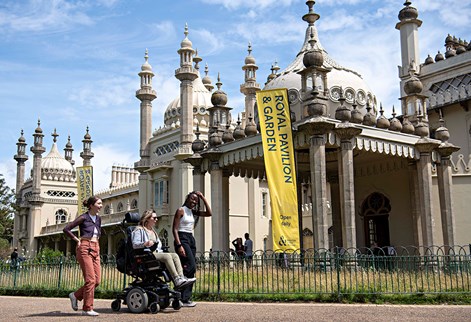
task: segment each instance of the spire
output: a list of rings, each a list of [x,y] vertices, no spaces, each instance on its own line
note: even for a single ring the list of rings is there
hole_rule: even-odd
[[[71,163],[73,166],[75,163],[75,162],[72,158],[72,154],[74,150],[71,143],[70,139],[70,135],[68,135],[68,142],[66,143],[66,147],[64,148],[65,154],[65,159]]]
[[[80,156],[83,160],[83,166],[90,166],[91,164],[91,160],[94,156],[94,154],[91,150],[91,144],[93,141],[91,140],[91,136],[89,133],[89,127],[87,126],[86,130],[86,134],[84,135],[84,139],[82,140],[83,144],[83,150],[80,154]]]
[[[50,135],[53,137],[53,142],[56,143],[57,141],[57,137],[59,136],[56,131],[56,128],[54,128],[54,132]]]
[[[214,88],[214,85],[213,87],[211,79],[208,74],[209,72],[208,64],[206,62],[205,69],[205,75],[202,80],[203,83],[207,90],[211,92]]]
[[[199,64],[203,59],[199,56],[198,55],[198,51],[196,48],[195,53],[195,54],[193,58],[194,63],[195,63],[194,67],[198,72],[199,70]]]

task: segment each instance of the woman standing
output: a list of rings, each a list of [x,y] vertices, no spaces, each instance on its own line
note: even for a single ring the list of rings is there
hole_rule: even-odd
[[[83,310],[82,315],[95,316],[100,315],[93,310],[94,295],[95,289],[100,284],[101,275],[99,239],[102,233],[101,224],[101,218],[98,214],[102,207],[102,200],[96,196],[92,196],[83,202],[84,207],[89,210],[77,218],[63,229],[64,233],[77,242],[76,253],[76,257],[81,267],[85,283],[80,289],[69,294],[72,309],[78,311],[78,301],[83,300]],[[79,227],[79,239],[70,231],[77,226]]]
[[[193,234],[193,230],[199,219],[199,217],[208,217],[212,215],[210,206],[202,193],[198,191],[193,191],[188,194],[182,207],[177,209],[174,217],[173,226],[174,243],[176,251],[180,258],[183,268],[184,275],[188,278],[194,278],[196,271],[196,244]],[[189,286],[181,290],[181,298],[184,307],[193,307],[197,305],[191,299],[193,285],[189,285]],[[199,200],[203,201],[206,211],[199,210]]]
[[[157,233],[154,229],[154,227],[158,220],[157,214],[151,209],[145,211],[140,220],[138,225],[132,233],[132,244],[134,249],[147,249],[153,252],[156,259],[164,263],[171,275],[175,286],[175,288],[182,288],[195,282],[197,278],[187,278],[184,276],[180,260],[177,254],[173,253],[163,253],[161,246],[162,244]]]

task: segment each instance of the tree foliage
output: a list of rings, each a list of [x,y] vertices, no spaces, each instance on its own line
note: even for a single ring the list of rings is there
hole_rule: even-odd
[[[16,207],[16,203],[15,192],[7,186],[6,182],[2,174],[0,174],[0,257],[4,257],[10,253],[10,244],[12,240],[13,236],[13,222],[14,214]]]

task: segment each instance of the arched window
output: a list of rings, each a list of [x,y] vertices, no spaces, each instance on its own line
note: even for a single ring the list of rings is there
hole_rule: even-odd
[[[137,209],[138,207],[138,201],[135,199],[133,199],[131,203],[131,209]]]
[[[58,209],[55,214],[55,218],[56,224],[58,224],[65,223],[67,220],[67,212],[63,209]]]
[[[365,239],[366,247],[370,247],[374,243],[381,247],[388,246],[390,245],[389,225],[389,214],[391,210],[390,200],[382,194],[377,192],[374,192],[367,197],[363,202],[361,206],[361,211],[360,213],[364,220]]]
[[[120,212],[122,212],[124,208],[123,205],[123,203],[121,202],[119,202],[117,207],[117,211]]]
[[[108,205],[106,205],[104,210],[104,214],[110,214],[110,206]]]
[[[168,233],[166,229],[163,228],[158,234],[159,234],[159,237],[162,243],[162,247],[169,247]]]

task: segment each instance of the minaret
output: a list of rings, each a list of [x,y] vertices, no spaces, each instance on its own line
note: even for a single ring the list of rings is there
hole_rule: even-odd
[[[34,140],[34,144],[31,148],[31,153],[32,151],[34,155],[33,160],[33,168],[32,173],[33,171],[32,179],[33,183],[32,190],[32,198],[35,199],[39,198],[40,193],[41,177],[41,163],[42,155],[45,151],[43,144],[43,139],[44,135],[42,130],[40,126],[40,120],[38,120],[38,126],[35,130],[35,133],[33,134]]]
[[[136,169],[143,171],[149,168],[149,157],[150,159],[149,143],[152,133],[152,102],[157,96],[156,91],[152,87],[152,79],[154,75],[152,67],[148,62],[148,51],[146,48],[144,59],[145,57],[145,62],[141,67],[141,71],[138,75],[140,76],[140,89],[136,91],[136,97],[141,101],[140,108],[140,156],[141,160],[136,164]]]
[[[396,29],[400,30],[402,66],[399,69],[399,77],[402,79],[409,75],[409,69],[412,62],[416,63],[420,62],[418,41],[418,28],[423,24],[421,20],[417,19],[419,14],[417,9],[411,6],[411,2],[407,0],[404,4],[405,7],[400,11],[398,17],[400,21],[396,25]],[[414,69],[418,71],[418,66],[414,66]]]
[[[23,135],[24,134],[23,130],[21,130],[21,134],[16,144],[17,146],[17,153],[14,157],[14,158],[17,162],[17,166],[16,189],[16,195],[17,200],[20,199],[20,192],[21,188],[24,183],[25,173],[25,163],[28,159],[28,157],[25,152],[27,144],[25,143],[26,141]]]
[[[64,147],[65,155],[65,159],[71,163],[71,165],[73,165],[75,164],[75,160],[74,162],[73,158],[72,154],[74,150],[70,141],[70,134],[68,137],[68,141],[65,148]]]
[[[25,245],[27,249],[31,251],[36,250],[36,245],[35,234],[39,232],[40,225],[36,223],[40,220],[41,212],[41,208],[43,204],[43,201],[40,194],[41,192],[41,171],[42,155],[45,151],[43,144],[43,139],[44,135],[40,125],[40,120],[38,120],[38,126],[33,134],[34,140],[34,144],[30,149],[33,153],[32,186],[32,194],[28,199],[30,206],[28,217],[26,220],[26,238]]]
[[[25,179],[25,163],[28,159],[28,156],[26,154],[26,141],[23,135],[25,133],[21,129],[21,134],[18,140],[17,145],[17,154],[13,157],[17,162],[16,192],[16,203],[19,207],[22,201],[21,194],[21,189],[24,183]],[[23,223],[25,220],[25,218],[19,209],[15,211],[14,221],[13,240],[12,245],[16,247],[19,246],[19,239],[22,234],[23,230]]]
[[[211,79],[209,76],[209,71],[208,64],[206,64],[205,67],[205,75],[202,80],[203,83],[206,88],[210,93],[214,89],[214,85],[213,87]]]
[[[91,135],[89,134],[89,130],[88,125],[86,129],[86,134],[84,135],[84,139],[82,140],[83,144],[83,150],[80,154],[80,156],[83,160],[83,166],[91,166],[91,160],[94,156],[94,154],[91,150],[91,143],[93,142],[91,139]]]
[[[240,85],[240,90],[245,96],[245,115],[255,117],[254,108],[256,100],[256,94],[260,89],[260,85],[256,81],[256,72],[258,69],[255,59],[252,55],[252,47],[249,41],[248,48],[248,55],[245,59],[245,64],[242,68],[245,73],[245,83]]]
[[[175,72],[175,77],[181,82],[180,87],[180,99],[182,112],[181,113],[181,130],[180,143],[177,155],[175,157],[178,159],[185,159],[192,155],[193,153],[191,148],[193,140],[193,82],[198,76],[198,71],[193,66],[193,56],[195,51],[192,47],[192,43],[188,38],[188,27],[186,23],[184,32],[185,38],[181,43],[181,47],[178,51],[180,58],[180,67]]]

